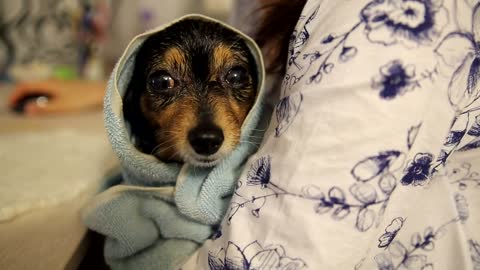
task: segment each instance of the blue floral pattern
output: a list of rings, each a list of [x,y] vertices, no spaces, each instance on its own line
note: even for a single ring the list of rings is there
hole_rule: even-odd
[[[412,161],[408,165],[405,169],[405,174],[401,180],[402,185],[408,185],[412,184],[413,186],[422,185],[426,182],[430,174],[430,170],[432,163],[433,159],[433,155],[429,153],[417,153]]]
[[[300,110],[303,100],[303,95],[300,93],[296,94],[292,94],[291,96],[287,96],[281,99],[279,103],[277,104],[275,113],[278,125],[275,129],[275,136],[278,137],[282,135],[290,126],[293,122]]]
[[[288,66],[300,73],[287,72],[282,85],[284,96],[296,84],[300,82],[307,75],[306,84],[320,83],[323,77],[329,75],[337,65],[351,61],[360,52],[356,46],[347,44],[349,37],[362,27],[369,42],[392,46],[398,43],[410,48],[422,45],[430,45],[437,41],[448,22],[448,11],[443,5],[443,1],[435,0],[373,0],[360,11],[360,20],[347,31],[341,34],[328,33],[321,40],[320,44],[316,50],[301,54],[301,50],[307,43],[310,37],[309,26],[317,16],[320,6],[317,6],[310,14],[301,16],[299,27],[295,29],[291,37]],[[434,74],[438,73],[438,69],[422,72],[421,79],[415,78],[415,68],[411,65],[405,65],[399,60],[395,60],[380,68],[380,75],[372,79],[372,88],[378,90],[382,98],[388,100],[420,86],[420,81],[427,79],[432,80]],[[315,72],[309,72],[313,66],[318,66]],[[279,105],[288,104],[284,99]],[[337,61],[333,60],[334,55],[338,55]],[[284,114],[281,109],[280,115]]]
[[[413,65],[404,66],[401,60],[394,60],[381,67],[380,71],[380,75],[372,80],[372,89],[380,89],[380,97],[384,99],[390,99],[394,98],[398,95],[402,95],[404,92],[412,90],[416,87],[418,87],[418,83],[414,80],[415,74],[415,69]]]
[[[271,180],[264,184],[260,181],[255,181],[256,184],[269,191],[264,195],[256,196],[250,198],[246,198],[237,192],[235,193],[238,198],[234,198],[230,205],[230,210],[228,214],[228,221],[231,222],[236,213],[241,209],[248,205],[252,208],[251,212],[254,217],[260,217],[260,210],[265,206],[268,199],[273,199],[282,196],[288,196],[303,200],[312,202],[314,212],[320,215],[330,213],[332,218],[339,221],[350,215],[351,213],[355,213],[356,217],[355,228],[360,231],[367,231],[374,225],[376,220],[380,218],[388,202],[390,195],[396,187],[396,180],[389,168],[389,162],[399,157],[401,153],[394,151],[389,151],[390,155],[383,153],[369,159],[369,162],[377,162],[377,168],[370,173],[376,175],[378,180],[379,192],[374,185],[361,181],[352,184],[349,189],[349,193],[353,197],[354,201],[347,201],[346,194],[341,188],[335,186],[329,189],[326,194],[319,188],[313,185],[302,187],[302,193],[290,192],[279,186]],[[247,179],[247,184],[253,182],[249,179],[261,179],[263,175],[271,175],[265,171],[256,169],[261,167],[270,169],[271,165],[262,163],[270,161],[270,157],[262,157],[252,166]],[[370,180],[374,178],[369,176]]]
[[[292,34],[290,40],[289,49],[289,53],[290,57],[288,61],[288,66],[294,65],[297,69],[302,69],[302,66],[297,63],[296,60],[300,53],[299,51],[307,42],[310,37],[310,34],[308,29],[309,25],[315,18],[319,10],[320,6],[317,6],[311,14],[307,16],[301,16],[299,20],[300,22],[305,21],[304,25],[303,25],[301,30],[295,29]]]
[[[268,200],[286,196],[313,203],[313,211],[318,215],[330,214],[331,218],[338,221],[344,220],[349,215],[355,215],[355,228],[361,232],[367,231],[380,221],[387,206],[391,195],[397,186],[397,180],[394,173],[401,169],[405,155],[400,151],[389,150],[371,156],[361,160],[353,166],[350,172],[355,181],[348,189],[349,199],[346,192],[338,186],[333,186],[325,192],[315,185],[304,186],[301,193],[290,192],[276,184],[272,174],[271,156],[261,157],[255,161],[248,172],[246,182],[248,186],[259,186],[265,194],[248,198],[242,195],[239,190],[243,182],[239,181],[238,187],[227,214],[229,224],[240,209],[244,208],[248,205],[253,216],[260,218],[261,209],[266,205]],[[430,154],[419,153],[411,163],[405,169],[406,173],[401,182],[405,184],[409,181],[415,185],[419,184],[427,178],[432,158]],[[371,184],[370,181],[377,181],[376,185]],[[396,163],[396,168],[392,165]]]
[[[398,43],[410,47],[432,44],[438,39],[444,28],[448,23],[448,13],[442,1],[434,0],[373,0],[360,11],[360,20],[347,31],[342,34],[329,33],[323,37],[317,50],[301,54],[298,48],[303,46],[310,36],[307,26],[318,13],[318,7],[308,16],[308,20],[301,30],[295,30],[292,39],[290,54],[289,66],[295,63],[296,69],[302,71],[302,75],[295,75],[288,72],[284,82],[284,88],[291,88],[294,84],[298,83],[316,62],[320,60],[320,64],[316,72],[308,76],[307,84],[321,82],[323,77],[331,73],[336,64],[331,58],[337,51],[339,63],[346,63],[353,59],[358,53],[358,48],[353,45],[348,45],[347,41],[352,34],[363,27],[366,36],[370,42],[391,46]],[[403,82],[406,84],[393,89],[384,89],[384,94],[387,98],[397,94],[387,92],[418,86],[418,84]],[[412,75],[413,70],[410,66],[407,70],[399,69],[397,64],[392,71],[398,76],[400,71],[404,73],[402,78],[408,80]],[[378,84],[382,79],[373,81],[374,88],[381,88]],[[300,56],[305,64],[299,64],[297,60]],[[388,76],[389,74],[387,70],[383,75]]]
[[[472,169],[472,165],[468,162],[464,162],[460,164],[454,164],[449,162],[445,165],[445,169],[443,170],[443,176],[447,177],[452,185],[456,185],[460,191],[466,190],[470,187],[480,189],[480,173]],[[442,175],[440,173],[437,175]]]
[[[389,226],[385,230],[386,233],[379,239],[380,243],[378,247],[383,248],[388,251],[377,254],[374,258],[379,270],[393,270],[400,269],[415,270],[434,269],[434,263],[428,261],[428,257],[425,253],[431,252],[435,249],[436,241],[440,240],[450,225],[457,223],[464,223],[469,217],[468,203],[465,197],[458,193],[454,195],[454,200],[457,210],[458,215],[454,218],[443,224],[436,229],[430,226],[424,229],[423,233],[417,232],[413,233],[410,238],[410,242],[408,245],[399,240],[392,241],[404,225],[405,218],[395,218]],[[472,260],[475,253],[476,250],[472,252]]]
[[[327,34],[322,41],[321,48],[312,52],[303,54],[302,60],[308,60],[308,66],[306,70],[307,72],[316,61],[320,61],[320,64],[316,72],[309,76],[308,79],[307,84],[316,83],[320,83],[323,77],[331,73],[335,66],[335,62],[330,60],[336,51],[338,53],[338,57],[337,61],[340,63],[346,63],[353,59],[357,55],[358,51],[357,47],[347,44],[347,41],[350,35],[354,33],[363,23],[359,22],[348,31],[340,35]]]
[[[454,118],[451,125],[448,135],[446,137],[444,144],[444,149],[442,149],[439,158],[438,158],[436,167],[441,165],[445,165],[450,154],[455,151],[462,152],[468,151],[476,149],[480,146],[480,133],[478,132],[480,127],[480,113],[470,112],[461,113],[461,114]]]
[[[450,154],[457,150],[462,151],[466,151],[478,148],[480,145],[477,118],[480,114],[480,105],[478,101],[480,97],[480,8],[480,2],[478,2],[472,7],[471,25],[467,31],[454,31],[447,34],[441,41],[434,51],[440,58],[439,66],[443,66],[453,70],[448,87],[448,100],[453,109],[456,113],[457,117],[453,120],[451,129],[446,139],[445,146],[441,153],[439,162],[444,165]]]
[[[360,161],[352,168],[351,173],[354,178],[358,181],[366,182],[384,173],[386,169],[388,169],[393,161],[395,161],[402,153],[399,151],[392,150],[390,151],[381,152],[376,155],[368,157]]]
[[[419,131],[422,124],[423,123],[418,123],[420,124],[410,127],[410,129],[408,131],[407,141],[407,145],[408,149],[412,149],[411,148],[414,143]]]
[[[269,184],[271,176],[271,161],[269,156],[265,157],[263,157],[259,159],[256,163],[253,164],[248,174],[247,179],[247,185],[261,185],[264,189]]]
[[[448,12],[443,6],[442,1],[428,0],[376,0],[369,3],[361,12],[362,21],[366,24],[365,29],[367,37],[371,42],[378,43],[385,45],[392,45],[398,43],[408,47],[415,47],[419,45],[430,45],[439,37],[443,29],[448,24]]]
[[[448,95],[450,103],[455,110],[462,114],[479,109],[470,107],[477,101],[480,96],[480,83],[479,83],[480,71],[480,3],[477,3],[473,9],[472,13],[471,28],[469,32],[454,31],[445,36],[435,50],[438,56],[442,59],[442,63],[454,69],[455,70],[450,80],[448,88]]]
[[[472,263],[473,263],[474,270],[480,270],[480,245],[477,241],[473,240],[469,240],[469,246],[471,254]]]
[[[208,256],[208,264],[210,270],[254,270],[259,269],[282,270],[298,270],[305,269],[308,265],[301,259],[288,257],[283,247],[279,245],[275,245],[262,247],[258,241],[255,241],[242,248],[230,241],[225,249],[220,249],[216,254],[210,253]]]
[[[384,248],[388,247],[395,238],[397,234],[403,226],[405,219],[406,218],[398,217],[394,219],[393,219],[389,225],[387,227],[384,234],[382,234],[378,240],[379,242],[378,247],[380,248]]]

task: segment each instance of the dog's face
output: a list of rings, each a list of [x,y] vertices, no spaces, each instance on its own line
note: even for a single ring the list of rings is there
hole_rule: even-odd
[[[153,154],[163,161],[172,161],[185,162],[198,166],[211,166],[230,153],[239,142],[241,126],[256,99],[256,72],[253,58],[243,39],[236,33],[216,23],[197,20],[184,20],[148,38],[142,46],[137,56],[134,72],[124,100],[124,115],[131,128],[135,143],[140,150],[149,154]]]

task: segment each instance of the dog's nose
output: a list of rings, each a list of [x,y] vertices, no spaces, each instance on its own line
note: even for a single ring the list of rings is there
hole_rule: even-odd
[[[211,155],[217,152],[221,146],[224,140],[223,132],[219,127],[212,125],[206,126],[199,126],[191,130],[188,135],[188,139],[190,144],[193,148],[195,152],[201,155]]]

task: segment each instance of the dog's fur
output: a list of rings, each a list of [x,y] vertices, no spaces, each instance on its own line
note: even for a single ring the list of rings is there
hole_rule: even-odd
[[[212,166],[232,151],[239,142],[241,126],[253,104],[257,94],[257,81],[255,64],[252,56],[243,39],[236,33],[217,23],[193,19],[187,19],[173,25],[158,33],[151,36],[145,41],[136,57],[135,68],[124,101],[124,116],[130,127],[134,143],[138,149],[148,154],[152,154],[161,160],[167,162],[185,162],[198,166]]]

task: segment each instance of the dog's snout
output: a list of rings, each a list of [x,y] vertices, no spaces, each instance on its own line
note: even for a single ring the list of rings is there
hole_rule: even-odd
[[[188,135],[188,140],[190,144],[197,154],[204,155],[211,155],[216,153],[221,146],[224,140],[224,136],[222,131],[219,127],[212,125],[203,125],[195,128],[190,131]]]

